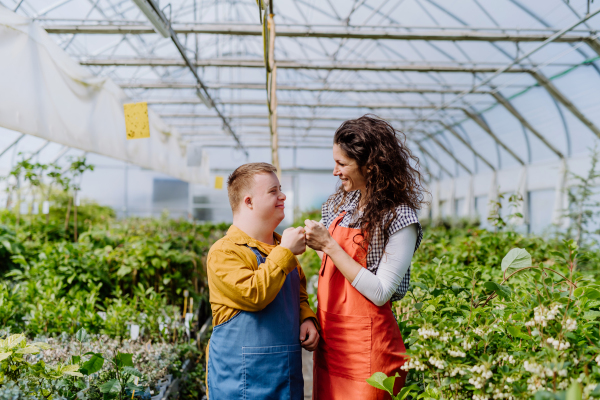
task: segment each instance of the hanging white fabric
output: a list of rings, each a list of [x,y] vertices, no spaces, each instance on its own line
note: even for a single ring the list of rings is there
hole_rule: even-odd
[[[0,126],[5,128],[46,139],[56,143],[122,160],[190,182],[208,184],[208,175],[201,174],[199,168],[186,166],[185,147],[177,131],[171,129],[153,112],[149,110],[150,139],[126,140],[123,104],[130,102],[123,90],[111,79],[95,77],[60,48],[44,30],[29,19],[0,6],[0,61]]]
[[[433,191],[432,208],[432,221],[436,221],[441,219],[440,200],[440,184],[439,180],[435,180],[435,186]]]
[[[462,212],[462,216],[466,218],[471,219],[474,215],[475,200],[474,195],[474,179],[473,175],[470,175],[466,193]]]
[[[517,189],[515,193],[521,197],[522,201],[518,203],[518,207],[512,212],[514,213],[518,213],[522,214],[523,218],[516,217],[512,218],[511,223],[515,225],[522,225],[528,223],[528,197],[527,174],[527,166],[524,165],[521,170],[519,178],[518,185]]]
[[[564,216],[568,210],[568,195],[566,191],[567,171],[568,171],[567,166],[566,159],[563,158],[560,163],[559,166],[555,191],[555,198],[552,216],[552,224],[556,225],[563,228],[568,226],[568,219]]]

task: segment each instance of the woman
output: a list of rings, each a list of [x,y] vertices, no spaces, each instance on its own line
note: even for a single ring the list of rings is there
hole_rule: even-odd
[[[396,379],[395,391],[399,391],[404,384],[405,374],[401,369],[406,360],[405,349],[400,332],[392,310],[391,302],[402,298],[407,291],[410,279],[410,264],[412,256],[420,244],[422,232],[416,213],[423,201],[421,175],[410,163],[418,161],[405,146],[405,137],[385,121],[374,116],[367,115],[357,119],[344,122],[335,133],[333,151],[335,166],[333,174],[341,179],[341,185],[322,207],[322,222],[306,221],[307,245],[318,251],[322,260],[318,288],[318,317],[322,330],[321,339],[314,356],[313,385],[313,400],[368,400],[389,398],[388,394],[367,384],[365,380],[376,372],[384,372],[389,376],[399,372],[403,379]]]

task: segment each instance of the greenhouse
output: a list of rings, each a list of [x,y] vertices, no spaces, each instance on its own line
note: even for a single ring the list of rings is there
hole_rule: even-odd
[[[0,389],[0,399],[350,399],[600,399],[600,5],[591,0],[0,0]]]

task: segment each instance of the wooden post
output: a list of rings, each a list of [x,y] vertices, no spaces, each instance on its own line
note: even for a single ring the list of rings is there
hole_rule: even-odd
[[[277,117],[277,98],[276,94],[277,68],[274,57],[275,35],[275,25],[273,17],[274,15],[270,13],[267,22],[268,42],[267,75],[267,89],[269,101],[269,122],[271,141],[271,150],[272,164],[276,167],[278,178],[281,179],[281,170],[279,161],[278,146]]]

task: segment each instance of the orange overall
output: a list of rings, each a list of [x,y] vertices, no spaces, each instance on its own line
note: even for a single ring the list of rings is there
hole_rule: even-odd
[[[368,385],[365,380],[376,372],[384,372],[390,377],[398,372],[402,378],[396,380],[395,391],[398,392],[404,384],[406,373],[400,369],[407,359],[405,348],[399,328],[392,312],[391,301],[379,307],[359,293],[334,265],[330,258],[325,255],[319,273],[318,296],[318,318],[321,325],[321,336],[318,347],[314,355],[313,386],[313,400],[376,400],[391,399],[388,393]],[[330,225],[329,232],[339,245],[356,261],[366,268],[365,252],[359,247],[360,230],[339,226],[345,212],[341,213]]]

